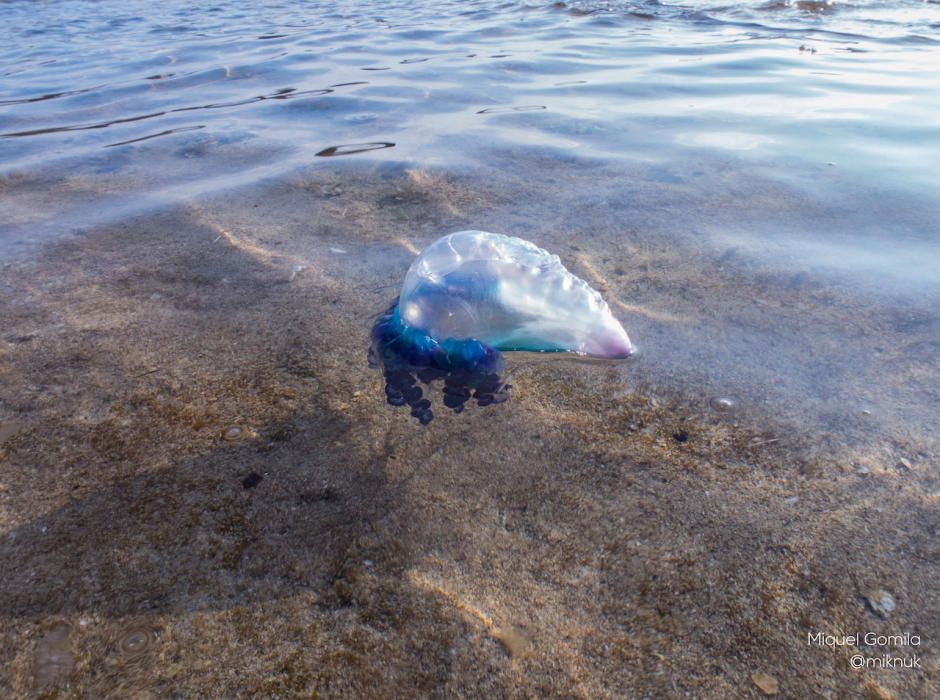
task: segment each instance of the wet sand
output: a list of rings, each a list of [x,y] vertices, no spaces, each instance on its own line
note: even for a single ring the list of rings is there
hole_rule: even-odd
[[[736,247],[716,245],[720,231],[782,216],[824,222],[835,213],[817,210],[785,188],[711,165],[701,186],[689,173],[605,171],[602,165],[528,156],[525,168],[481,175],[416,169],[393,163],[317,165],[278,182],[137,216],[47,245],[0,266],[0,601],[0,694],[4,697],[422,697],[725,698],[729,697],[928,698],[940,696],[940,613],[937,595],[940,490],[934,412],[938,404],[937,315],[931,299],[902,291],[875,296],[811,270],[757,264]],[[435,420],[427,427],[385,403],[381,375],[365,363],[370,320],[391,301],[414,254],[442,233],[474,227],[523,236],[552,251],[604,294],[644,354],[620,366],[517,360],[509,402],[453,415],[435,397]],[[809,644],[807,634],[864,634],[919,635],[918,647],[859,649],[867,657],[919,657],[922,668],[852,669],[853,648]],[[875,610],[885,591],[894,608]]]

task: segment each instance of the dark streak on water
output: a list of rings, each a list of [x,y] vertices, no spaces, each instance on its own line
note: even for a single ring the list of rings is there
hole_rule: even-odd
[[[376,142],[374,143],[348,144],[333,146],[327,148],[315,154],[316,156],[327,157],[349,155],[395,147],[395,143],[385,142]]]

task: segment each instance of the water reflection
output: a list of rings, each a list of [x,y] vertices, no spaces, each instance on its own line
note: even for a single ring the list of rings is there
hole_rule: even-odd
[[[491,168],[493,150],[543,149],[553,158],[651,165],[728,159],[727,168],[752,168],[789,183],[816,179],[810,198],[822,208],[832,192],[816,178],[817,164],[838,163],[840,186],[848,190],[869,182],[925,211],[936,211],[933,194],[940,183],[940,92],[935,91],[938,5],[914,1],[861,0],[852,4],[703,0],[694,4],[594,0],[460,3],[455,1],[386,4],[378,18],[325,1],[305,6],[256,6],[240,0],[220,8],[191,7],[172,1],[156,13],[133,0],[89,15],[72,6],[0,5],[3,26],[31,28],[0,36],[0,71],[6,79],[0,101],[1,175],[42,167],[49,171],[94,159],[99,148],[127,151],[124,172],[151,172],[133,183],[137,195],[172,201],[194,175],[187,156],[193,131],[213,140],[217,165],[199,174],[201,189],[233,186],[235,177],[220,165],[244,156],[221,137],[242,134],[238,147],[266,154],[264,173],[275,176],[311,159],[391,149],[406,162]],[[82,224],[66,201],[43,206],[49,224],[68,231]],[[9,221],[21,218],[10,202],[2,206]],[[473,118],[519,112],[513,119]],[[880,220],[887,237],[892,221]]]
[[[477,112],[477,114],[491,114],[513,112],[538,111],[547,109],[547,107],[543,105],[521,105],[523,106],[503,107],[497,107],[484,109]]]

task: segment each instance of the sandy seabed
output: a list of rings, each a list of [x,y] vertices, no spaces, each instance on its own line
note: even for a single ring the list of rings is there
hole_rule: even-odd
[[[808,269],[786,270],[754,264],[734,246],[718,246],[714,232],[767,216],[826,217],[780,187],[715,169],[705,174],[717,196],[709,197],[691,175],[656,179],[545,160],[521,175],[479,176],[387,164],[315,166],[262,186],[126,218],[12,257],[0,267],[0,692],[3,698],[411,698],[415,697],[716,698],[940,698],[940,488],[935,434],[940,320],[932,304],[899,294],[876,298]],[[370,322],[394,297],[414,253],[443,233],[468,227],[521,235],[550,250],[602,292],[644,353],[622,365],[515,361],[509,402],[453,415],[433,394],[435,418],[427,427],[385,403],[381,375],[365,363]],[[889,647],[811,644],[808,634],[851,634],[916,635],[919,644]],[[920,668],[852,668],[856,656],[918,658]],[[27,185],[7,179],[4,193],[15,197]],[[26,202],[43,190],[32,182]]]

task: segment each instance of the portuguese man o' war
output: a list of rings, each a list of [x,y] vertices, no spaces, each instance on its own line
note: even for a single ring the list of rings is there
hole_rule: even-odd
[[[408,271],[398,300],[374,323],[369,357],[370,365],[383,368],[388,404],[408,407],[423,425],[430,422],[434,414],[418,383],[444,379],[444,405],[459,413],[472,397],[482,406],[507,400],[509,386],[499,378],[504,367],[503,352],[565,352],[593,358],[618,359],[630,356],[635,351],[624,329],[596,289],[567,270],[558,257],[520,238],[479,231],[461,231],[444,236],[423,250]]]

